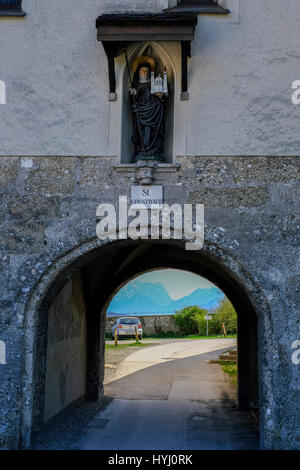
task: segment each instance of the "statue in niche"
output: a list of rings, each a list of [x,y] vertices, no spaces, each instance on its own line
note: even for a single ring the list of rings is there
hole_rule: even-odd
[[[152,57],[142,56],[136,59],[133,64],[134,75],[130,90],[130,100],[133,118],[133,132],[132,141],[135,147],[135,152],[133,158],[134,162],[141,160],[153,160],[161,162],[165,162],[164,151],[165,117],[165,110],[167,103],[168,90],[167,79],[167,72],[165,67],[164,74],[164,79],[159,76],[154,78],[155,65],[155,61]]]

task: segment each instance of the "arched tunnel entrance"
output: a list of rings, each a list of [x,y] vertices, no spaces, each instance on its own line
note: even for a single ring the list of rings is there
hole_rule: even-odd
[[[106,307],[117,290],[129,280],[143,272],[160,268],[171,268],[189,271],[206,278],[222,290],[232,303],[238,315],[238,402],[241,410],[249,410],[258,407],[259,395],[258,370],[258,324],[256,312],[248,297],[245,282],[231,268],[227,260],[221,261],[213,254],[204,251],[198,252],[185,251],[184,246],[180,241],[116,241],[93,249],[64,266],[55,276],[39,303],[38,312],[34,320],[34,311],[28,323],[34,331],[32,366],[32,382],[28,374],[24,384],[27,395],[26,404],[23,411],[22,424],[23,446],[28,445],[32,434],[38,432],[48,420],[76,401],[98,401],[103,392]],[[50,315],[54,328],[48,329]],[[49,354],[53,363],[49,367]]]

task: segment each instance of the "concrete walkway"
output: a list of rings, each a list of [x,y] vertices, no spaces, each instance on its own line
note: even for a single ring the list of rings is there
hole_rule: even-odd
[[[209,364],[209,360],[217,358],[220,353],[236,346],[236,339],[213,339],[211,340],[189,340],[182,342],[171,342],[158,346],[142,349],[129,356],[119,364],[113,380],[105,384],[105,394],[112,397],[130,399],[160,399],[164,400],[171,399],[195,400],[220,399],[224,398],[235,399],[234,390],[229,385],[228,377],[223,373],[218,364]]]
[[[119,366],[115,379],[106,385],[105,394],[115,398],[87,427],[84,435],[79,442],[75,443],[74,448],[81,449],[181,449],[258,449],[258,440],[254,425],[248,413],[239,411],[236,406],[235,391],[229,382],[229,378],[223,372],[218,364],[209,364],[210,359],[215,359],[221,353],[235,346],[236,339],[222,339],[218,340],[196,340],[181,342],[170,342],[163,345],[146,348],[127,357]]]

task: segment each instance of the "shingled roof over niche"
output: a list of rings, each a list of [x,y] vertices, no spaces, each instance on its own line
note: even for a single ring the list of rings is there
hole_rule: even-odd
[[[0,16],[17,16],[21,17],[25,16],[25,12],[22,9],[22,0],[0,0]]]
[[[105,14],[98,17],[96,21],[96,25],[98,32],[98,41],[124,41],[128,42],[154,40],[167,41],[180,41],[184,40],[191,41],[194,39],[194,33],[197,22],[197,16],[195,13],[185,14],[169,14],[133,13],[132,12],[117,14]]]

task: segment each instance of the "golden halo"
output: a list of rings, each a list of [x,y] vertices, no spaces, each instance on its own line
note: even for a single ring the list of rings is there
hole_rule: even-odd
[[[135,59],[132,65],[133,70],[135,73],[137,69],[140,64],[144,63],[148,63],[151,67],[151,71],[155,72],[155,61],[152,57],[146,56],[140,56]]]

